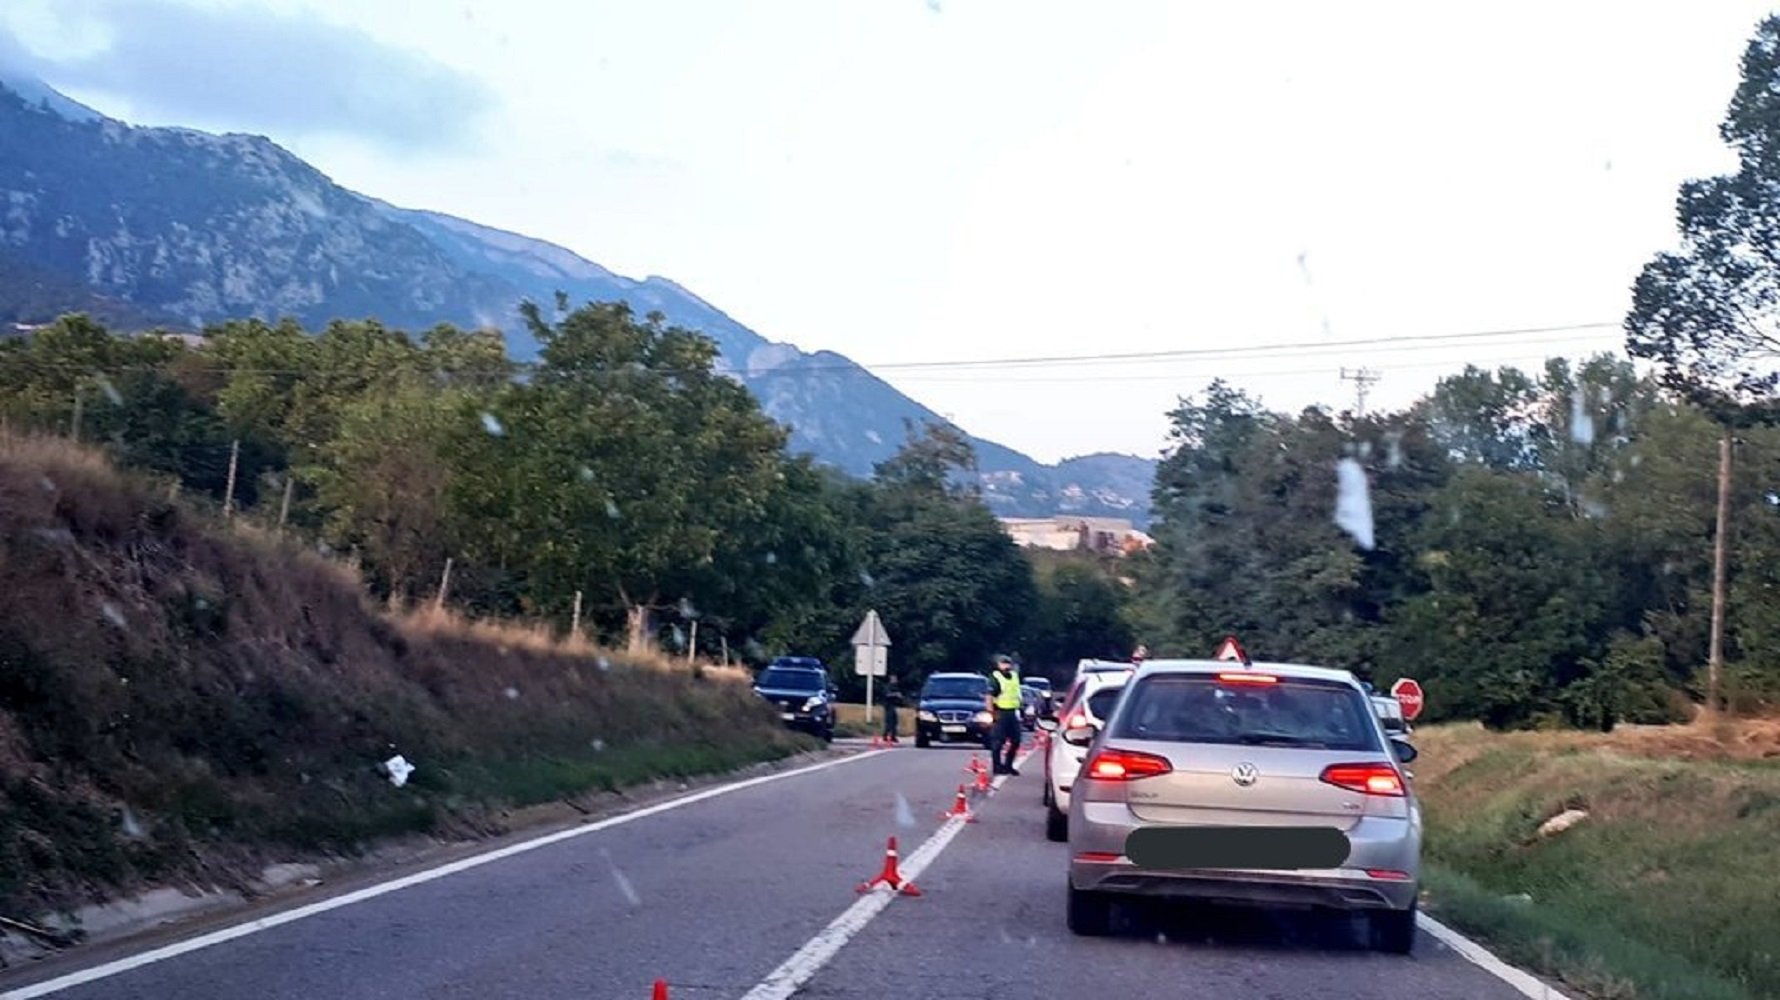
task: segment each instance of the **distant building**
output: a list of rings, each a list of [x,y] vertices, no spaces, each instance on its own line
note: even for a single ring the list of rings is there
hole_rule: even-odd
[[[1042,548],[1057,551],[1085,551],[1103,554],[1124,556],[1149,547],[1154,542],[1148,535],[1135,529],[1128,519],[1058,515],[1044,518],[999,518],[1003,528],[1018,545],[1029,548]]]

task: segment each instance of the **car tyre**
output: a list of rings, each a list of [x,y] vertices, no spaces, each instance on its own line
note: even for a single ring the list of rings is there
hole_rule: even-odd
[[[1066,842],[1068,838],[1068,816],[1057,808],[1056,803],[1047,803],[1045,832],[1047,840],[1054,842]]]
[[[1408,955],[1413,952],[1417,929],[1417,906],[1413,903],[1408,909],[1375,911],[1368,917],[1372,947],[1378,951],[1400,955]]]
[[[1041,782],[1041,804],[1048,807],[1054,805],[1054,798],[1051,789],[1051,785],[1047,775],[1046,781]]]
[[[1071,884],[1068,889],[1067,922],[1069,930],[1077,936],[1094,937],[1106,936],[1110,933],[1112,920],[1112,901],[1106,895],[1077,889]]]
[[[915,746],[919,749],[925,749],[929,748],[931,744],[929,738],[923,734],[917,733],[915,740]]]

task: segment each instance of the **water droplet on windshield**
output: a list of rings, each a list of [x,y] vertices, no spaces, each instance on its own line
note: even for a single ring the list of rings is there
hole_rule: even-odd
[[[590,467],[583,465],[578,471],[579,476],[583,482],[592,482],[594,478],[594,474]]]
[[[1594,421],[1586,406],[1586,390],[1579,385],[1572,394],[1572,415],[1570,432],[1572,440],[1576,443],[1585,446],[1591,445],[1595,437]]]
[[[596,662],[597,668],[603,672],[611,670],[611,663],[608,657],[602,655],[597,657]]]
[[[609,850],[602,847],[601,852],[607,863],[618,889],[630,906],[637,907],[641,905],[641,898],[626,875],[620,870],[611,856]]]
[[[492,414],[484,411],[481,415],[482,424],[486,432],[494,436],[504,436],[504,427],[496,417]]]
[[[1334,522],[1352,537],[1358,546],[1369,551],[1374,548],[1373,517],[1364,470],[1355,459],[1344,458],[1337,464],[1338,492]]]
[[[870,573],[863,569],[859,571],[858,578],[864,587],[871,588],[875,586],[875,580]]]
[[[509,686],[504,689],[504,695],[510,700],[515,700],[519,698],[520,693],[516,687]]]
[[[695,619],[699,617],[697,610],[692,604],[689,599],[682,598],[679,604],[679,612],[682,618],[689,619]]]
[[[620,510],[614,501],[609,498],[605,502],[605,512],[610,519],[616,520],[621,518]]]
[[[769,552],[764,555],[764,561],[768,566],[777,564],[778,558],[776,552]]]
[[[601,752],[605,749],[606,745],[604,740],[599,738],[594,738],[590,743],[590,747],[597,752]]]
[[[123,836],[133,840],[142,838],[145,834],[144,827],[130,808],[125,805],[120,818],[120,826]]]
[[[127,622],[117,605],[109,601],[104,601],[101,606],[101,612],[108,622],[120,629],[127,629]]]
[[[124,401],[122,396],[112,383],[103,375],[95,376],[95,382],[111,404],[122,407]]]
[[[670,628],[670,643],[675,650],[684,650],[686,643],[686,635],[677,625]]]

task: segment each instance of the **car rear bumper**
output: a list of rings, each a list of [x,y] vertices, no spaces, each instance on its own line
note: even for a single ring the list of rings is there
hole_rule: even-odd
[[[917,733],[921,738],[936,742],[963,742],[982,743],[988,738],[993,725],[973,721],[965,723],[946,723],[917,720]],[[948,727],[963,726],[963,731],[949,731]]]
[[[1353,823],[1345,832],[1350,848],[1342,867],[1323,869],[1141,869],[1125,856],[1126,839],[1134,829],[1151,825],[1137,821],[1123,803],[1088,800],[1074,803],[1070,822],[1071,884],[1082,890],[1287,907],[1301,906],[1346,909],[1405,909],[1416,899],[1420,852],[1420,823],[1406,818],[1368,816]]]
[[[1158,871],[1135,868],[1128,860],[1104,861],[1075,858],[1070,864],[1070,883],[1075,889],[1133,896],[1286,908],[1327,908],[1344,910],[1407,909],[1417,897],[1417,885],[1410,881],[1375,878],[1360,870],[1344,869],[1309,871]]]

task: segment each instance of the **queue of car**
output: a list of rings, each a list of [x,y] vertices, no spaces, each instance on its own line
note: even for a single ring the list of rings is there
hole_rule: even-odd
[[[1406,766],[1416,757],[1405,723],[1350,671],[1309,665],[1252,662],[1232,639],[1225,644],[1237,654],[1210,660],[1146,660],[1138,664],[1084,661],[1057,711],[1041,720],[1047,838],[1068,842],[1066,924],[1079,936],[1108,934],[1115,903],[1135,899],[1348,911],[1365,914],[1373,948],[1407,955],[1415,942],[1422,829],[1421,812]],[[1332,838],[1336,851],[1315,856]]]

